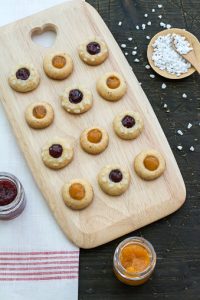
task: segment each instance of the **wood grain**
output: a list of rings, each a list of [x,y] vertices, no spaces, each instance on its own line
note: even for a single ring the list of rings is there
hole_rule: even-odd
[[[34,177],[58,223],[66,235],[77,245],[84,248],[90,248],[104,243],[159,219],[177,210],[183,203],[185,199],[185,185],[171,150],[157,119],[142,89],[116,42],[103,21],[95,10],[87,4],[80,1],[66,3],[6,26],[0,29],[0,46],[1,62],[0,85],[3,104],[16,136]],[[61,82],[56,82],[46,77],[42,69],[42,61],[47,50],[33,43],[31,39],[31,32],[36,28],[43,28],[47,26],[53,26],[57,32],[57,38],[51,50],[63,50],[71,54],[75,65],[75,70],[70,78]],[[55,171],[47,169],[41,161],[41,148],[45,141],[55,135],[58,135],[69,139],[75,145],[75,157],[72,163],[63,170]],[[108,163],[118,163],[127,166],[131,174],[131,185],[129,189],[123,196],[113,198],[105,195],[98,186],[96,176],[101,167]],[[64,206],[60,191],[64,182],[76,177],[83,177],[90,181],[94,189],[95,197],[92,205],[80,212],[73,211]],[[92,90],[94,97],[94,107],[88,112],[80,116],[72,116],[66,113],[61,107],[59,97],[66,85],[70,85],[77,82],[85,85]],[[162,152],[166,160],[167,168],[163,176],[153,182],[146,182],[137,177],[133,170],[133,161],[138,152],[149,147],[154,148]],[[23,95],[12,91],[8,85],[7,79],[10,69],[17,64],[24,62],[34,62],[41,75],[41,84],[35,91]],[[118,139],[112,131],[112,120],[116,113],[128,109],[138,110],[144,118],[145,128],[144,133],[135,141],[129,142]],[[96,80],[101,74],[112,70],[120,72],[127,79],[128,93],[122,100],[116,103],[108,103],[98,96],[95,87]],[[89,67],[81,62],[77,53],[77,47],[86,37],[95,35],[102,36],[108,44],[110,51],[110,57],[106,62],[97,68]],[[79,136],[82,129],[96,124],[106,128],[110,137],[110,143],[108,149],[99,156],[92,157],[81,150],[79,144]],[[42,131],[36,131],[28,127],[24,119],[24,110],[29,103],[43,100],[52,103],[56,115],[54,125]]]

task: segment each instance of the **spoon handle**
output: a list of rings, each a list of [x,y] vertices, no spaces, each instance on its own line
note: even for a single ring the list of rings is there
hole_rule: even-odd
[[[200,63],[197,59],[195,53],[194,55],[194,51],[190,51],[192,52],[187,53],[189,54],[183,55],[185,59],[189,61],[191,63],[198,73],[199,75],[200,73]]]

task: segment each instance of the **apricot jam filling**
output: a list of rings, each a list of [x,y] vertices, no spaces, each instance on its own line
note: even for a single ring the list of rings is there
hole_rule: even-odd
[[[119,78],[118,78],[115,76],[110,76],[107,80],[106,85],[107,83],[107,86],[111,89],[115,89],[119,87],[120,86],[120,82]]]
[[[82,200],[85,196],[85,189],[83,185],[79,183],[75,183],[71,185],[69,189],[69,193],[72,198],[76,200]]]
[[[145,158],[143,163],[144,163],[145,168],[151,171],[154,171],[158,168],[159,164],[159,160],[154,156],[148,155],[150,156],[148,156]]]
[[[37,105],[39,106],[35,106],[33,109],[33,116],[38,119],[42,119],[46,116],[47,112],[45,107],[42,105]]]
[[[87,135],[87,138],[89,142],[94,143],[99,143],[101,141],[102,137],[102,132],[100,130],[96,129],[93,129],[89,131]]]
[[[59,69],[63,68],[66,64],[66,60],[65,57],[61,56],[55,56],[52,61],[52,63],[54,67]]]
[[[150,258],[149,253],[146,248],[138,244],[129,244],[122,249],[120,255],[120,260],[121,264],[125,270],[129,273],[136,273],[143,272],[150,264]]]

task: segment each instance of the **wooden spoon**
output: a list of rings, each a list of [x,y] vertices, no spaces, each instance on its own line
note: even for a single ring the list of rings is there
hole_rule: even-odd
[[[160,36],[174,33],[183,36],[185,36],[188,41],[190,41],[191,44],[194,50],[190,52],[195,52],[196,60],[198,65],[200,66],[200,44],[198,40],[194,35],[187,31],[183,29],[174,28],[168,29],[167,29],[160,32],[155,35],[151,40],[148,46],[147,52],[147,56],[149,63],[154,71],[160,75],[166,78],[171,79],[182,79],[189,76],[195,72],[196,70],[196,66],[195,68],[191,62],[192,66],[190,69],[189,68],[187,73],[184,73],[179,76],[175,74],[168,73],[168,72],[164,70],[160,70],[159,68],[155,66],[153,61],[152,58],[153,50],[154,50],[152,46],[157,38]],[[185,59],[187,59],[186,56]]]
[[[189,40],[183,35],[181,36],[183,36],[187,39],[193,49],[194,50],[190,50],[187,54],[182,54],[178,52],[175,43],[174,46],[174,50],[186,60],[195,68],[199,75],[200,73],[200,63],[197,59],[193,46],[190,40]]]

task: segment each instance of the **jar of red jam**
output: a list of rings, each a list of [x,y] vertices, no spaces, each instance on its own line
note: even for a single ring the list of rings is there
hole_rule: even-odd
[[[0,175],[0,220],[9,220],[15,218],[21,214],[25,207],[26,202],[24,190],[22,185],[20,181],[13,175],[9,173],[3,172],[1,172]]]

